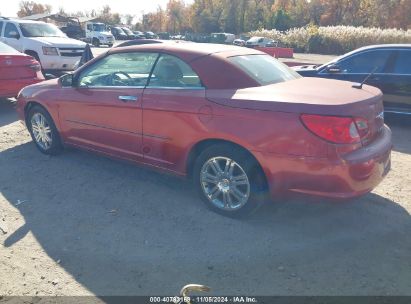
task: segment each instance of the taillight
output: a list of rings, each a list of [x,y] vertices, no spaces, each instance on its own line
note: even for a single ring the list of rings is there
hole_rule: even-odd
[[[27,67],[31,69],[36,72],[42,71],[41,70],[41,66],[39,62],[35,59],[31,57],[30,60],[30,61]]]
[[[41,71],[41,65],[37,63],[33,64],[30,64],[28,67],[34,71],[37,72]]]
[[[362,139],[366,138],[369,133],[369,128],[367,120],[360,118],[345,117],[302,114],[301,119],[304,125],[312,132],[316,135],[330,142],[340,144],[360,143]]]

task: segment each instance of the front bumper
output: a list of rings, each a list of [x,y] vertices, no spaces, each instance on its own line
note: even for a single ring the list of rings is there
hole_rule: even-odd
[[[263,157],[265,161],[263,168],[267,176],[271,192],[274,196],[280,192],[294,192],[332,198],[351,198],[360,196],[373,190],[381,182],[391,169],[392,134],[390,129],[385,125],[378,137],[369,145],[343,156],[337,161],[326,159],[299,157],[279,157],[265,153],[258,157]]]
[[[43,55],[40,59],[42,67],[43,70],[47,70],[66,71],[71,71],[75,69],[77,64],[81,58],[82,57],[71,57]]]
[[[105,37],[104,39],[99,38],[100,44],[105,44],[109,45],[114,44],[115,40],[114,38],[109,38]]]

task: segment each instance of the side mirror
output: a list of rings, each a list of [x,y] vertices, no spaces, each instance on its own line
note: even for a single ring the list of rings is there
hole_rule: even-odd
[[[19,33],[15,31],[11,31],[10,33],[9,31],[9,38],[18,39],[20,39],[20,37]]]
[[[326,70],[328,71],[326,72],[333,73],[339,73],[341,72],[341,68],[339,66],[335,65],[331,65],[329,66],[328,66]]]
[[[62,75],[59,79],[59,81],[62,87],[72,87],[73,85],[73,74],[64,74],[66,75]]]

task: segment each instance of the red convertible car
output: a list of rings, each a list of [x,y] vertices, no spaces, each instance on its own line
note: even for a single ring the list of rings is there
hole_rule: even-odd
[[[268,192],[272,195],[287,191],[337,198],[355,197],[369,192],[379,184],[390,169],[390,158],[392,146],[390,129],[384,125],[382,94],[378,89],[365,85],[361,88],[354,88],[350,82],[311,78],[303,78],[270,56],[252,49],[212,44],[168,44],[164,43],[113,49],[89,62],[72,74],[27,87],[19,94],[17,107],[20,118],[25,122],[36,145],[42,153],[55,154],[61,151],[63,146],[72,146],[147,165],[180,175],[191,177],[205,203],[213,210],[228,216],[240,216],[254,210],[266,200]]]
[[[21,53],[14,49],[0,42],[0,98],[16,97],[19,91],[24,87],[44,80],[40,65],[33,57]]]

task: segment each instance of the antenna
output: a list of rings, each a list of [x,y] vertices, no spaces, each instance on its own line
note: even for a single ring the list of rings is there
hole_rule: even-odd
[[[353,88],[358,89],[362,89],[364,84],[368,81],[368,79],[374,75],[378,68],[379,67],[375,67],[371,73],[364,79],[362,83],[357,83],[352,86]]]

